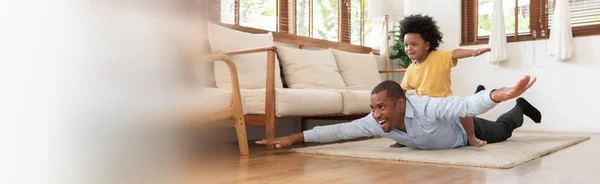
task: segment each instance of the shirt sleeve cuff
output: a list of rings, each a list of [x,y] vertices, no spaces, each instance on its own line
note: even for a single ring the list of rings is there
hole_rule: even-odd
[[[314,131],[315,130],[307,130],[303,131],[304,138],[304,142],[319,142],[317,137]]]
[[[495,105],[500,104],[492,100],[491,96],[491,92],[495,91],[493,90],[483,90],[485,91],[481,92],[483,102],[487,105]]]

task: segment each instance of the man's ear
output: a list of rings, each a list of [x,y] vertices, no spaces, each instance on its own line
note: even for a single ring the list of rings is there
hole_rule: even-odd
[[[406,100],[403,98],[399,98],[396,105],[400,108],[403,109],[406,107]]]

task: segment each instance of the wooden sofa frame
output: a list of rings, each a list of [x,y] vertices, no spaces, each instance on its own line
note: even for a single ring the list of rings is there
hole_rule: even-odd
[[[232,120],[235,124],[230,124],[231,121],[224,121],[228,123],[224,126],[232,126],[236,128],[236,130],[240,155],[244,156],[249,154],[248,142],[247,138],[246,127],[241,98],[237,69],[232,59],[226,55],[222,54],[199,55],[203,62],[217,62],[221,61],[226,63],[230,72],[232,94],[231,92],[231,104],[227,107],[218,109],[214,109],[207,112],[198,113],[197,109],[183,109],[181,116],[187,127],[194,127],[203,126],[207,124],[212,124],[215,122],[220,122],[223,120]]]
[[[222,54],[231,55],[237,55],[261,52],[267,52],[267,63],[266,86],[265,115],[255,114],[249,114],[245,115],[246,124],[251,125],[264,125],[266,132],[266,138],[275,138],[275,125],[276,121],[275,108],[275,59],[277,50],[275,46],[268,46],[270,47],[255,48],[229,52],[225,52]],[[372,53],[379,55],[379,51],[375,51],[368,47],[354,45],[347,43],[334,42],[325,40],[316,39],[294,35],[286,33],[272,32],[275,43],[276,42],[291,44],[297,44],[301,50],[305,47],[327,48],[331,48],[349,52],[360,53]],[[302,130],[307,130],[307,120],[312,119],[339,120],[350,120],[357,119],[366,115],[367,114],[349,115],[340,114],[327,114],[315,116],[300,116],[301,120],[301,126]],[[212,22],[215,24],[232,29],[244,32],[256,34],[262,34],[270,32],[268,31],[234,25]],[[390,74],[394,72],[404,72],[406,69],[388,69],[386,70],[380,70],[379,73],[387,73],[389,78]],[[267,150],[272,150],[275,145],[267,145]]]

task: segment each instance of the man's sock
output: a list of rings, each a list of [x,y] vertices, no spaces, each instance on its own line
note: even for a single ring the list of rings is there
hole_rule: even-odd
[[[485,90],[485,87],[482,85],[478,85],[476,89],[475,94],[483,90]]]
[[[541,114],[538,110],[522,97],[520,97],[515,101],[517,101],[517,105],[522,109],[524,114],[530,118],[536,123],[540,123],[541,121]]]

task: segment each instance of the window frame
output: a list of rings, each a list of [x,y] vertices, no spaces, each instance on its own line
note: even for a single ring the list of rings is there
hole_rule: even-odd
[[[530,0],[530,18],[529,33],[523,34],[514,34],[518,32],[518,0],[515,0],[515,31],[507,35],[507,42],[511,42],[528,41],[542,39],[548,39],[551,31],[548,24],[548,0]],[[461,0],[461,33],[460,46],[464,46],[484,44],[489,44],[489,36],[477,36],[478,24],[478,10],[479,0]],[[574,37],[585,36],[600,35],[600,24],[572,27],[572,32]]]

